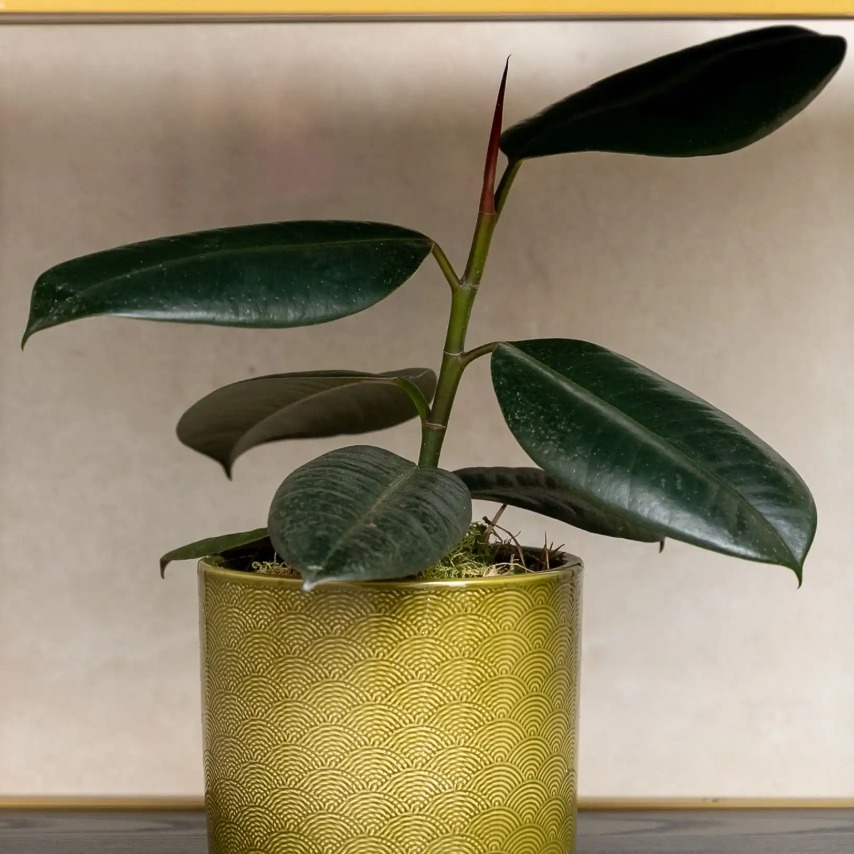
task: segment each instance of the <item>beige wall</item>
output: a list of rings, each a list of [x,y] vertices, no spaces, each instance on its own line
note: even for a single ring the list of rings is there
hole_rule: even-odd
[[[0,28],[0,775],[0,794],[196,794],[201,788],[195,577],[189,564],[157,579],[158,554],[191,538],[263,524],[268,499],[288,470],[337,443],[327,441],[263,447],[240,460],[230,485],[215,465],[178,445],[172,430],[184,407],[220,384],[260,373],[326,367],[381,369],[438,362],[447,288],[429,263],[408,286],[370,312],[312,330],[248,332],[96,319],[37,335],[23,356],[18,349],[32,282],[42,269],[67,257],[161,234],[270,219],[361,218],[399,222],[431,234],[460,262],[472,222],[491,103],[504,58],[512,53],[507,115],[512,122],[579,87],[633,62],[751,24],[641,22],[13,27]],[[518,512],[509,519],[533,543],[548,535],[587,559],[581,787],[583,795],[853,796],[854,792],[854,575],[851,571],[854,323],[854,62],[850,62],[817,103],[782,132],[747,151],[721,158],[683,161],[588,155],[529,164],[516,183],[476,312],[472,342],[502,337],[580,336],[611,346],[696,391],[749,425],[794,463],[814,489],[821,521],[801,592],[787,570],[740,562],[672,543],[665,550],[597,538]],[[483,362],[467,378],[447,443],[446,466],[526,463],[498,415]],[[413,455],[418,431],[410,424],[375,438],[400,454]],[[854,23],[826,22],[815,27],[854,38]]]

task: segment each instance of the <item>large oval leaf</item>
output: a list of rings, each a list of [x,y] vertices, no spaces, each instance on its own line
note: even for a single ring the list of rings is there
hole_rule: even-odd
[[[589,532],[644,542],[663,542],[662,534],[641,524],[613,514],[592,504],[576,491],[564,486],[548,473],[534,467],[469,467],[454,472],[468,487],[473,499],[493,501],[531,511],[569,524]]]
[[[294,471],[279,487],[271,505],[268,524],[270,538],[279,556],[303,576],[305,590],[328,581],[406,578],[438,561],[461,540],[471,522],[471,497],[464,483],[452,473],[434,468],[422,468],[384,449],[368,446],[353,446],[329,452]]]
[[[173,561],[204,558],[213,555],[253,548],[261,545],[267,541],[267,528],[261,528],[246,532],[242,532],[216,536],[204,539],[179,547],[168,552],[160,559],[160,565],[161,577],[165,574],[166,566]]]
[[[418,411],[408,392],[401,386],[401,382],[411,383],[410,391],[421,395],[425,402],[432,398],[436,383],[435,372],[425,368],[411,368],[379,374],[371,374],[352,371],[314,371],[264,376],[230,384],[202,398],[183,415],[177,426],[178,437],[183,443],[221,463],[229,477],[234,461],[245,451],[261,444],[284,439],[329,437],[338,435],[362,433],[394,426],[417,415]]]
[[[684,389],[636,363],[599,346],[582,341],[551,339],[498,345],[492,356],[492,379],[504,417],[518,441],[536,463],[597,508],[640,524],[667,536],[727,554],[791,567],[800,578],[804,559],[815,535],[816,509],[806,485],[785,460],[742,425]]]
[[[710,41],[648,62],[604,79],[503,132],[500,146],[511,161],[571,152],[594,151],[677,157],[722,154],[740,149],[775,131],[809,104],[836,72],[844,58],[846,45],[841,37],[820,35],[800,26],[772,26]]]
[[[401,227],[381,223],[338,221],[295,221],[213,230],[157,239],[96,253],[60,264],[41,275],[35,285],[24,343],[34,332],[76,319],[99,315],[111,315],[165,321],[262,328],[281,328],[318,324],[362,311],[388,296],[416,271],[434,244],[427,236]]]

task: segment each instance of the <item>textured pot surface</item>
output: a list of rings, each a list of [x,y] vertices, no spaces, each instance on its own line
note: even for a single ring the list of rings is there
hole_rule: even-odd
[[[575,847],[576,761],[581,585],[581,567],[528,575],[460,582],[335,583],[304,594],[297,581],[220,569],[200,564],[204,750],[210,854],[573,854]]]

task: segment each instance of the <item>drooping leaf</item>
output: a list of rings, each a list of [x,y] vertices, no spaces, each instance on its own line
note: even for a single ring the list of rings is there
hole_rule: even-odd
[[[492,356],[492,379],[503,415],[519,443],[537,464],[595,507],[670,537],[723,553],[790,567],[801,578],[803,562],[814,537],[816,518],[814,502],[804,482],[781,456],[739,423],[691,393],[625,357],[584,341],[548,339],[500,344]]]
[[[724,37],[664,56],[606,78],[504,131],[500,146],[511,161],[571,152],[594,151],[677,157],[721,154],[738,150],[772,133],[806,107],[834,75],[845,57],[846,41],[838,36],[825,36],[798,26],[773,26]]]
[[[252,547],[260,545],[267,539],[267,528],[260,528],[251,531],[221,535],[203,539],[172,550],[163,555],[160,561],[161,576],[165,575],[166,566],[173,561],[199,559],[247,547]]]
[[[436,381],[435,372],[424,368],[409,368],[380,374],[371,374],[352,371],[314,371],[264,376],[230,384],[202,398],[183,415],[177,426],[178,437],[183,443],[221,463],[229,475],[236,458],[252,447],[278,440],[300,438],[315,438],[362,433],[394,426],[417,415],[418,411],[407,390],[400,386],[402,379],[411,382],[424,401],[432,399]]]
[[[576,491],[564,486],[548,473],[534,467],[469,467],[453,472],[468,486],[473,499],[493,501],[531,511],[569,524],[589,532],[644,542],[664,542],[661,534],[641,524],[610,513],[592,504]]]
[[[303,576],[305,590],[328,581],[407,578],[438,561],[461,540],[471,522],[471,500],[469,491],[458,477],[441,469],[420,467],[386,450],[369,446],[353,446],[329,452],[294,471],[280,486],[271,505],[268,523],[270,539],[281,558]]]
[[[34,287],[24,343],[34,332],[76,319],[100,315],[110,315],[164,321],[261,328],[282,328],[318,324],[362,311],[388,296],[414,274],[434,244],[429,238],[411,230],[383,223],[339,221],[295,221],[219,229],[162,238],[103,251],[62,263],[41,274]]]

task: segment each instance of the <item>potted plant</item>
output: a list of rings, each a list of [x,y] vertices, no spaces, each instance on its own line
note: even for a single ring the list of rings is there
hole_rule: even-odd
[[[206,795],[212,853],[393,854],[412,851],[427,854],[568,854],[575,850],[576,742],[581,564],[571,556],[494,539],[497,521],[472,526],[472,497],[525,508],[596,533],[661,544],[668,537],[745,559],[780,564],[800,575],[815,532],[816,512],[809,490],[791,466],[745,427],[686,390],[615,352],[585,341],[557,339],[483,343],[467,350],[466,330],[500,214],[521,166],[527,159],[588,150],[682,158],[729,153],[758,141],[794,117],[822,90],[844,60],[845,41],[795,26],[775,26],[714,40],[608,77],[502,132],[505,67],[492,122],[476,225],[465,270],[460,274],[435,240],[407,228],[375,222],[291,221],[180,235],[108,250],[60,264],[37,279],[24,341],[39,330],[96,314],[259,328],[321,324],[368,308],[402,286],[430,255],[450,286],[450,317],[438,375],[416,367],[373,375],[352,370],[299,372],[255,378],[216,390],[188,409],[177,427],[180,440],[230,470],[238,456],[256,445],[282,439],[357,434],[420,418],[423,436],[416,462],[366,444],[341,447],[288,474],[273,498],[265,528],[198,541],[169,553],[160,562],[200,557]],[[500,408],[510,429],[537,467],[441,469],[440,454],[460,378],[468,364],[487,355]],[[496,186],[500,151],[508,161]]]

